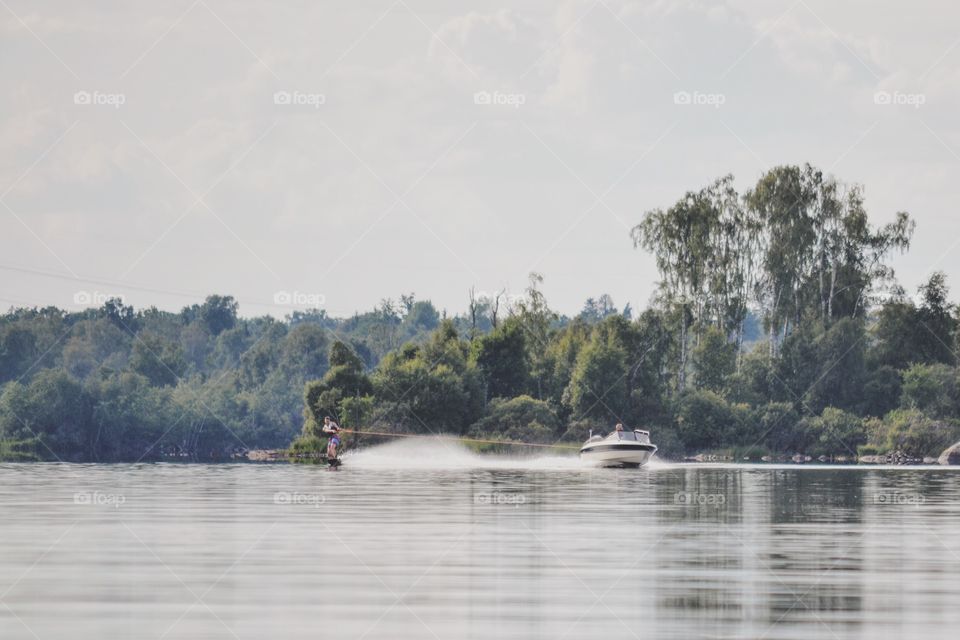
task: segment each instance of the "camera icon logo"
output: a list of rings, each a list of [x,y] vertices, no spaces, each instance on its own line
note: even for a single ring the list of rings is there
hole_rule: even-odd
[[[686,91],[680,91],[673,94],[673,100],[675,104],[680,105],[687,105],[691,104],[692,98],[690,93]]]
[[[79,291],[74,293],[73,298],[74,303],[78,305],[88,305],[92,302],[92,297],[90,293],[86,291]]]
[[[273,94],[273,99],[275,104],[280,105],[290,105],[292,101],[292,96],[290,92],[284,91],[278,91]]]
[[[92,98],[91,93],[87,91],[79,91],[74,94],[73,99],[74,103],[78,105],[87,105],[91,104]]]
[[[291,304],[292,300],[292,296],[290,292],[286,291],[279,291],[274,293],[273,299],[275,304],[280,305],[287,305]]]
[[[478,105],[488,105],[492,104],[492,95],[489,91],[485,91],[485,90],[474,93],[474,103]]]
[[[874,103],[878,105],[887,105],[891,104],[892,100],[892,94],[886,91],[879,91],[874,94]]]

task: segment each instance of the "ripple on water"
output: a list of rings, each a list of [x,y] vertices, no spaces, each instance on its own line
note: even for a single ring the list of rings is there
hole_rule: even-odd
[[[349,455],[342,469],[282,465],[112,465],[0,464],[0,637],[98,639],[110,637],[177,638],[261,637],[314,638],[324,634],[357,638],[590,638],[601,637],[844,638],[951,637],[960,619],[960,476],[952,469],[654,465],[640,470],[583,470],[574,456],[486,457],[447,444],[411,447],[409,442]]]

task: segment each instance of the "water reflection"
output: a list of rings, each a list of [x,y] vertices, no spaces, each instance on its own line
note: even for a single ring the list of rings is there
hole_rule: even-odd
[[[423,470],[348,465],[335,474],[319,468],[240,465],[0,465],[0,637],[291,638],[596,638],[760,638],[947,637],[960,621],[960,580],[960,476],[952,469],[887,469],[657,465],[640,471],[582,470],[561,461],[532,463],[460,464]]]

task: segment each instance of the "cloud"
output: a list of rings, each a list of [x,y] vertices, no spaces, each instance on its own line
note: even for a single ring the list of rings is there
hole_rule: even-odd
[[[959,49],[949,25],[955,13],[923,15],[908,7],[866,12],[859,6],[778,3],[761,0],[530,1],[504,9],[466,10],[448,3],[410,9],[355,1],[334,11],[326,4],[296,6],[256,1],[239,5],[196,5],[154,48],[147,50],[191,5],[81,5],[54,0],[40,10],[11,5],[82,78],[78,81],[11,15],[1,17],[9,87],[0,106],[0,180],[11,185],[75,120],[80,122],[13,190],[7,199],[78,272],[120,273],[186,209],[194,198],[130,132],[128,126],[198,195],[230,170],[207,199],[240,240],[200,207],[159,243],[134,276],[176,289],[175,278],[194,278],[196,289],[245,291],[274,279],[242,244],[250,246],[275,270],[292,280],[318,276],[328,259],[349,253],[323,284],[329,299],[348,312],[402,290],[415,290],[457,310],[476,272],[481,287],[524,286],[527,266],[541,255],[549,288],[552,273],[563,273],[555,304],[573,312],[607,285],[618,303],[644,304],[654,279],[647,274],[628,285],[619,275],[644,264],[616,217],[631,224],[647,208],[667,205],[680,194],[731,170],[745,186],[771,163],[813,161],[827,167],[847,151],[835,174],[864,183],[877,214],[916,204],[920,225],[916,247],[928,255],[943,253],[937,224],[953,214],[949,175],[960,149],[960,134],[953,113],[960,97]],[[0,248],[11,262],[61,269],[12,216],[0,217]],[[924,109],[880,109],[871,98],[876,90],[926,93]],[[70,100],[76,90],[124,92],[123,108],[81,108]],[[680,108],[671,97],[679,91],[725,94],[723,109]],[[321,108],[280,108],[272,98],[280,90],[324,93]],[[473,103],[478,90],[524,94],[523,106],[485,107]],[[217,270],[195,269],[190,261],[206,246],[217,247]],[[570,233],[563,235],[616,179],[617,186]],[[392,201],[414,185],[404,198],[417,215],[399,205],[377,223]],[[571,255],[592,268],[571,268]],[[906,185],[923,185],[922,199]]]
[[[801,8],[775,21],[764,21],[760,26],[774,45],[781,60],[792,71],[825,80],[835,85],[847,84],[851,82],[871,84],[887,73],[876,58],[877,43],[871,38],[859,38],[850,34],[840,34],[820,22],[812,14],[804,15]]]
[[[539,28],[534,22],[509,9],[501,9],[492,13],[472,12],[446,20],[436,31],[437,38],[431,38],[428,50],[428,58],[441,64],[447,77],[460,81],[465,80],[474,86],[478,83],[495,86],[512,85],[536,59],[538,52],[537,45],[542,36]]]

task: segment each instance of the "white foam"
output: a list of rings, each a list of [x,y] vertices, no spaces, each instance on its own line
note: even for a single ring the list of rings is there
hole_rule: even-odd
[[[416,468],[421,469],[552,469],[565,470],[582,468],[575,452],[568,455],[525,455],[481,454],[473,451],[451,437],[426,437],[407,438],[343,454],[344,463],[356,468],[373,469],[383,468],[396,469]]]

